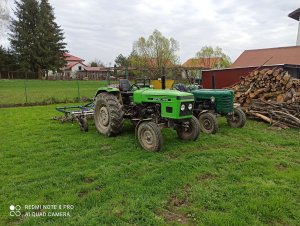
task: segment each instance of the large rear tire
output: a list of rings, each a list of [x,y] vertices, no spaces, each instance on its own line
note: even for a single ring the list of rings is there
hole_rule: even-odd
[[[235,107],[234,112],[232,115],[228,115],[227,118],[227,122],[230,127],[236,128],[240,128],[244,127],[244,126],[246,122],[246,116],[242,109],[240,108],[236,108]]]
[[[140,144],[142,148],[148,151],[156,152],[160,150],[163,142],[161,131],[157,124],[156,124],[153,122],[143,122],[139,124],[137,130],[137,136]]]
[[[195,141],[199,136],[200,132],[200,125],[198,119],[194,116],[193,115],[189,122],[189,126],[187,127],[181,126],[177,128],[176,127],[177,134],[180,139],[187,140],[191,140]]]
[[[94,115],[95,125],[99,133],[103,134],[107,136],[114,136],[120,133],[123,127],[123,113],[122,106],[119,101],[117,97],[115,95],[108,93],[101,93],[95,97],[95,104]]]
[[[201,133],[202,132],[209,134],[214,134],[218,132],[219,128],[217,120],[217,118],[214,114],[207,112],[200,114],[199,119]]]

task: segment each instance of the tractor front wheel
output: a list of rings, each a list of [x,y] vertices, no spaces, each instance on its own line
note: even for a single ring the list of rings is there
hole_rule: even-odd
[[[107,136],[114,136],[120,133],[122,129],[123,125],[123,113],[122,106],[116,96],[112,94],[108,93],[100,93],[100,94],[96,96],[95,102],[94,117],[95,125],[98,131],[103,134]]]
[[[139,124],[137,130],[137,137],[142,148],[148,151],[156,152],[160,150],[163,142],[162,135],[160,129],[157,124],[156,124],[153,122],[143,122]]]
[[[194,116],[193,115],[188,124],[182,124],[180,127],[176,128],[177,134],[180,139],[187,140],[191,140],[195,141],[199,136],[200,132],[200,125],[198,119]]]
[[[212,134],[214,134],[218,132],[219,128],[217,120],[217,118],[214,114],[207,112],[200,114],[199,119],[200,126],[200,130],[205,133]]]
[[[227,116],[227,122],[230,127],[236,128],[240,128],[244,127],[244,126],[246,122],[246,116],[242,109],[240,108],[235,108],[233,114]]]

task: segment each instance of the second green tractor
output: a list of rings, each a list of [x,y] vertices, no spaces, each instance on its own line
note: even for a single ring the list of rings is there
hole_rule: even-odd
[[[196,85],[191,85],[187,86],[183,84],[175,84],[174,87],[177,91],[188,92],[194,95],[195,100],[193,113],[195,117],[197,117],[199,121],[201,130],[202,132],[212,134],[218,132],[219,128],[217,116],[225,116],[227,120],[228,126],[236,128],[241,128],[245,126],[246,120],[246,116],[242,109],[238,106],[234,106],[234,93],[232,90],[224,89],[203,89]]]

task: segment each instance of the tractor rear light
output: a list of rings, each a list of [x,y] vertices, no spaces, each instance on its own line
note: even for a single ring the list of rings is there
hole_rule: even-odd
[[[181,111],[184,111],[185,109],[185,105],[183,103],[181,106]]]
[[[212,103],[216,102],[215,101],[215,97],[211,96],[213,97],[210,98]]]
[[[188,105],[188,109],[191,110],[192,110],[193,106],[191,103]]]

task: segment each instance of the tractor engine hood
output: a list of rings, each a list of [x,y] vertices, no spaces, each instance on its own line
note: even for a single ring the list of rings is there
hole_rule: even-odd
[[[215,111],[220,114],[227,114],[231,112],[233,112],[234,102],[234,93],[232,90],[220,89],[195,89],[190,91],[193,95],[194,93],[195,100],[197,103],[201,103],[203,104],[204,102],[209,103],[213,103],[215,107]]]
[[[152,102],[161,103],[159,102],[182,101],[194,101],[194,97],[195,96],[190,93],[182,92],[175,90],[167,90],[149,89],[142,89],[134,91],[133,99],[135,103],[140,104],[138,103]]]
[[[159,104],[161,111],[161,117],[166,118],[178,120],[176,119],[184,119],[191,118],[193,114],[194,95],[190,93],[182,92],[175,90],[168,90],[146,89],[142,89],[134,91],[133,98],[135,104]]]
[[[199,98],[203,99],[207,98],[207,99],[212,97],[212,96],[216,98],[221,97],[232,97],[234,96],[234,92],[232,90],[220,89],[194,89],[190,91],[193,95],[194,94],[196,99]]]

